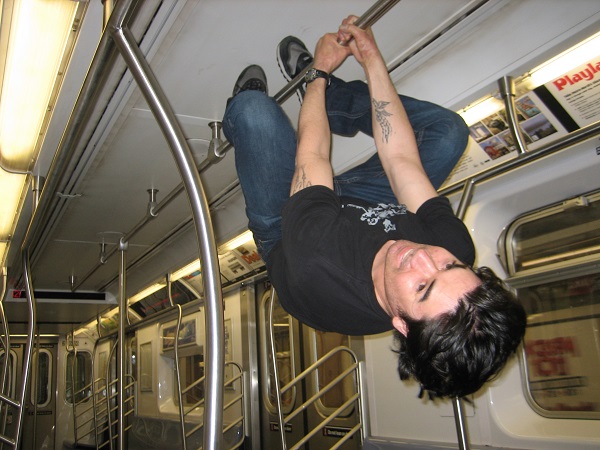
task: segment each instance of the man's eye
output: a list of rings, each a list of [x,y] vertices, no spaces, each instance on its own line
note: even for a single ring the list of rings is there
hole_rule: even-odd
[[[417,288],[417,292],[420,292],[424,290],[426,286],[426,283],[420,283]]]
[[[449,263],[444,266],[444,270],[448,270],[452,268],[456,265],[456,261],[452,261],[454,262]]]

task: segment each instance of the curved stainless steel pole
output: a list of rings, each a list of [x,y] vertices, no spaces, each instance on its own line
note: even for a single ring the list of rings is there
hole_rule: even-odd
[[[166,97],[131,33],[127,28],[111,28],[110,32],[156,119],[172,151],[186,189],[192,210],[198,238],[200,258],[204,274],[206,335],[211,338],[206,340],[206,369],[203,449],[209,450],[222,448],[224,357],[224,317],[217,252],[208,205],[197,168],[182,130]]]

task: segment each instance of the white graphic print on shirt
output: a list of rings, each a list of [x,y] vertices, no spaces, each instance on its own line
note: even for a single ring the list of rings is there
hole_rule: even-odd
[[[395,231],[397,226],[388,218],[408,213],[405,205],[387,204],[381,203],[374,207],[370,207],[366,208],[361,206],[349,203],[344,206],[354,208],[364,211],[360,218],[360,220],[371,226],[375,226],[381,223],[385,232]]]

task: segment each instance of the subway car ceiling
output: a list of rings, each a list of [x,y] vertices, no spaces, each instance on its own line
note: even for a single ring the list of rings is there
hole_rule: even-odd
[[[48,111],[33,152],[25,167],[12,167],[2,148],[2,166],[47,178],[55,153],[71,157],[59,179],[55,189],[42,191],[53,207],[31,227],[34,202],[28,177],[19,196],[21,204],[6,236],[2,236],[2,260],[8,271],[8,319],[15,334],[24,331],[25,305],[20,296],[23,288],[22,247],[29,242],[33,285],[38,294],[40,333],[63,333],[115,308],[119,282],[119,241],[127,236],[127,294],[129,298],[198,259],[198,246],[189,206],[173,156],[147,104],[115,48],[104,62],[103,77],[90,81],[97,89],[91,110],[69,120],[94,55],[102,36],[103,8],[100,1],[77,2],[63,58],[49,103],[43,106]],[[565,2],[554,0],[402,0],[372,27],[400,92],[459,110],[498,90],[496,81],[503,76],[518,77],[599,31],[600,6],[596,0]],[[360,0],[328,1],[147,1],[139,2],[127,22],[175,112],[197,163],[201,164],[224,137],[208,124],[220,121],[237,75],[249,64],[260,64],[265,70],[272,96],[286,84],[274,60],[277,43],[288,34],[298,35],[311,49],[324,32],[336,30],[342,18],[352,13],[360,15],[375,2]],[[225,245],[247,229],[243,198],[239,189],[231,150],[200,174],[210,207],[216,240],[221,250],[222,280],[227,285],[265,271],[250,243],[246,254],[232,253]],[[335,170],[342,172],[374,152],[371,141],[360,136],[352,140],[335,137],[333,159]],[[361,78],[361,68],[350,60],[336,74],[345,79]],[[3,3],[1,52],[7,52],[6,26],[10,1]],[[299,104],[294,95],[283,106],[295,123]],[[201,284],[192,282],[191,295],[200,294]],[[541,27],[533,23],[553,24]]]

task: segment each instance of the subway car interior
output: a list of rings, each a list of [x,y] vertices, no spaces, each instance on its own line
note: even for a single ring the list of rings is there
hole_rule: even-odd
[[[47,0],[0,0],[0,325],[0,448],[31,449],[434,449],[600,449],[600,2],[594,0]],[[222,134],[223,113],[239,73],[250,64],[259,64],[266,73],[269,90],[296,126],[301,106],[296,93],[304,78],[285,80],[276,62],[276,47],[283,37],[295,35],[312,50],[323,33],[334,32],[348,14],[355,14],[362,29],[371,26],[397,92],[435,103],[461,114],[471,133],[465,153],[437,193],[448,198],[456,215],[464,221],[477,249],[476,266],[490,266],[511,289],[528,314],[525,338],[500,374],[471,396],[442,400],[419,396],[419,383],[399,380],[392,332],[352,337],[313,329],[284,311],[251,235],[234,160],[235,149]],[[372,138],[360,133],[353,137],[332,136],[332,165],[341,174],[377,152]],[[365,80],[361,66],[351,57],[334,74],[345,80]]]

